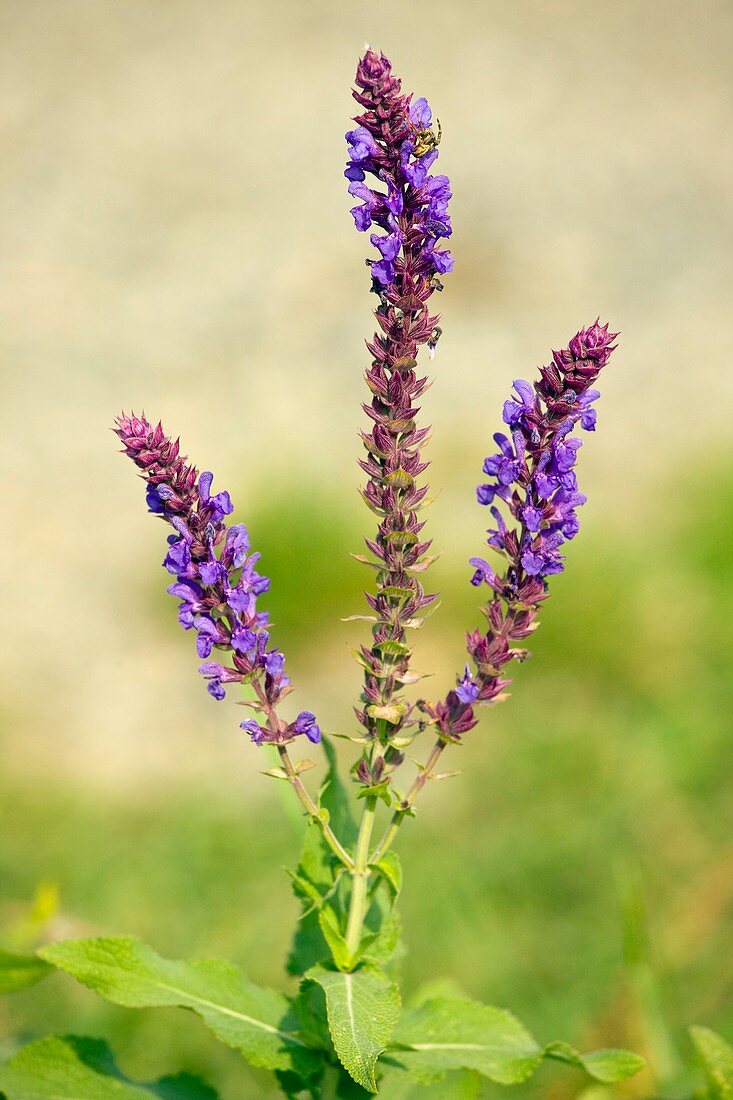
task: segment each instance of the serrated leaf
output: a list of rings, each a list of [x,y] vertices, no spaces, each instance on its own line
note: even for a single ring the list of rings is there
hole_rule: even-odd
[[[325,992],[329,1030],[334,1047],[341,1062],[353,1079],[369,1092],[377,1092],[376,1069],[378,1057],[385,1050],[399,1013],[400,999],[396,985],[378,970],[364,969],[345,974],[315,966],[304,976],[322,987]]]
[[[0,949],[0,993],[8,993],[15,992],[28,987],[38,982],[51,972],[52,967],[37,956],[18,954]]]
[[[474,1070],[500,1084],[508,1085],[520,1083],[530,1076],[542,1060],[543,1050],[516,1018],[506,1011],[467,1000],[438,997],[404,1013],[397,1025],[390,1046],[390,1058],[403,1067],[415,1081],[426,1083],[438,1079],[447,1071],[461,1069]]]
[[[604,1084],[614,1084],[629,1078],[644,1068],[645,1062],[643,1058],[629,1051],[618,1049],[606,1049],[583,1054],[566,1044],[559,1042],[554,1042],[547,1045],[544,1052],[546,1057],[562,1061],[584,1070],[594,1079]]]
[[[120,1072],[107,1045],[101,1040],[68,1036],[41,1039],[28,1045],[0,1068],[0,1089],[8,1100],[150,1100],[151,1096],[164,1100],[217,1100],[216,1092],[197,1078],[187,1074],[165,1077],[154,1083],[134,1083]]]
[[[733,1047],[714,1031],[700,1026],[690,1027],[690,1034],[702,1064],[714,1100],[730,1100],[733,1096]]]
[[[108,1001],[132,1008],[174,1006],[190,1009],[199,1015],[222,1042],[237,1049],[254,1065],[273,1070],[293,1070],[300,1073],[317,1071],[319,1058],[296,1033],[297,1021],[287,998],[280,993],[251,984],[237,968],[224,960],[209,958],[180,961],[166,960],[135,937],[109,937],[58,942],[41,949],[41,957],[68,973]]]

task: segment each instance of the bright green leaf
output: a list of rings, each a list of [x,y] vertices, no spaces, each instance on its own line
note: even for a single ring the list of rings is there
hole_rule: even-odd
[[[340,928],[338,918],[331,907],[326,907],[319,914],[319,925],[331,952],[335,965],[341,970],[351,969],[353,962],[352,957]]]
[[[562,1061],[585,1070],[594,1079],[605,1084],[612,1084],[625,1080],[640,1071],[645,1065],[644,1059],[628,1050],[608,1049],[582,1054],[566,1044],[554,1041],[545,1048],[545,1056]]]
[[[716,1033],[706,1028],[696,1026],[689,1029],[697,1052],[702,1062],[705,1074],[714,1100],[731,1100],[733,1096],[733,1048]]]
[[[110,937],[61,942],[43,948],[40,953],[44,959],[68,973],[112,1003],[134,1008],[172,1006],[187,1008],[197,1013],[222,1042],[239,1050],[252,1064],[273,1070],[315,1071],[318,1067],[318,1057],[296,1033],[297,1022],[287,997],[274,991],[260,988],[247,981],[238,969],[224,960],[204,958],[187,961],[164,960],[141,941],[132,937]]]
[[[403,874],[401,865],[398,855],[393,851],[389,851],[383,856],[375,866],[381,873],[391,890],[395,899],[398,897],[401,891],[403,882]]]
[[[398,1068],[385,1065],[384,1073],[379,1082],[379,1100],[478,1100],[481,1088],[481,1079],[478,1074],[467,1071],[461,1071],[450,1073],[432,1085],[416,1084],[405,1071]]]
[[[307,972],[306,978],[320,985],[325,992],[329,1029],[335,1050],[341,1062],[354,1080],[369,1092],[377,1092],[375,1069],[379,1055],[385,1050],[399,1013],[400,1001],[397,987],[379,971],[370,969],[358,970],[352,973],[343,973],[315,967]]]
[[[13,953],[0,949],[0,993],[8,993],[18,991],[34,984],[46,976],[53,969],[50,965],[37,957],[32,955],[25,955]]]
[[[390,1046],[392,1059],[403,1067],[415,1080],[424,1083],[440,1078],[446,1071],[462,1069],[474,1070],[503,1085],[520,1083],[530,1076],[542,1059],[542,1050],[525,1028],[508,1012],[472,1001],[438,997],[404,1013],[396,1027]]]
[[[8,1100],[150,1100],[153,1096],[161,1100],[218,1100],[215,1091],[196,1078],[186,1074],[162,1078],[153,1084],[134,1083],[121,1074],[107,1045],[101,1040],[73,1037],[40,1039],[25,1047],[0,1068],[0,1089]]]
[[[340,776],[336,751],[331,741],[324,736],[322,740],[322,745],[328,761],[328,770],[321,793],[321,803],[329,812],[331,826],[341,842],[348,848],[355,843],[358,832],[358,825],[354,817],[350,800]]]

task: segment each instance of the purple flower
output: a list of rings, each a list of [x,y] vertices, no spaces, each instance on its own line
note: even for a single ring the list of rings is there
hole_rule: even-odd
[[[480,688],[471,675],[469,668],[466,665],[464,676],[458,683],[458,686],[454,689],[456,695],[463,704],[469,705],[475,701],[479,694]]]
[[[249,733],[253,743],[259,746],[267,739],[268,734],[268,730],[260,725],[257,721],[251,719],[241,722],[239,727]]]
[[[180,601],[178,616],[183,629],[196,631],[196,648],[199,658],[208,658],[215,647],[230,658],[231,664],[207,661],[198,669],[207,682],[207,691],[218,701],[225,697],[225,683],[254,682],[269,707],[274,707],[290,688],[290,681],[284,673],[284,656],[276,650],[269,649],[268,614],[257,609],[257,597],[267,590],[270,581],[255,570],[260,555],[249,552],[250,540],[244,524],[226,525],[224,518],[234,510],[228,491],[211,495],[213,476],[210,472],[199,473],[180,455],[179,444],[167,437],[159,423],[155,428],[144,418],[122,416],[117,420],[117,430],[126,452],[142,471],[147,483],[148,502],[156,513],[172,525],[176,533],[170,536],[164,565],[176,578],[167,591]]]
[[[581,440],[570,435],[576,425],[585,430],[595,430],[596,412],[591,406],[601,394],[591,386],[610,356],[615,336],[597,322],[593,326],[576,334],[566,350],[553,353],[553,364],[540,370],[541,379],[534,387],[522,379],[514,381],[515,395],[503,404],[503,419],[513,429],[512,442],[500,433],[494,436],[500,451],[485,460],[483,469],[494,481],[477,487],[477,500],[489,505],[498,497],[508,503],[511,514],[519,522],[519,531],[509,540],[507,526],[492,506],[499,529],[489,532],[489,545],[515,558],[515,569],[522,569],[528,576],[541,578],[563,570],[563,559],[558,548],[577,534],[579,524],[576,509],[586,501],[578,491],[575,471]]]
[[[425,97],[420,97],[412,103],[410,110],[410,117],[413,123],[420,129],[426,129],[430,127],[432,120],[432,112],[428,103]]]
[[[191,564],[190,540],[184,537],[169,536],[170,549],[163,563],[168,572],[174,575],[188,575],[188,571]]]
[[[321,738],[321,732],[316,720],[315,715],[308,711],[304,711],[300,713],[292,724],[291,728],[294,733],[299,735],[303,734],[314,744],[320,742]]]
[[[414,291],[415,280],[424,286],[432,275],[449,273],[454,266],[450,252],[434,249],[436,239],[451,235],[451,225],[447,211],[451,194],[448,176],[429,174],[438,156],[438,136],[432,133],[432,111],[426,99],[400,95],[400,83],[391,74],[391,63],[368,50],[357,69],[355,98],[366,110],[355,119],[357,126],[346,133],[348,158],[345,174],[349,182],[348,193],[362,202],[351,210],[358,231],[363,232],[375,224],[387,232],[387,238],[372,234],[371,241],[382,256],[370,265],[376,287],[394,291],[393,301]],[[373,176],[382,190],[373,190],[364,182],[367,175]],[[397,218],[407,230],[405,235],[397,234]],[[396,262],[401,250],[406,261],[401,269]],[[427,329],[419,342],[426,343],[431,330]]]
[[[202,502],[212,511],[213,515],[214,521],[218,522],[233,511],[233,506],[228,492],[224,491],[212,497],[210,494],[211,485],[213,481],[213,474],[210,472],[204,472],[200,475],[199,482],[199,495]]]

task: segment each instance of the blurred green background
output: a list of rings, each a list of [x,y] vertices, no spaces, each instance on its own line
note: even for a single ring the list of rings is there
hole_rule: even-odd
[[[442,492],[428,516],[441,557],[431,576],[444,601],[416,642],[416,665],[443,691],[462,662],[462,632],[479,621],[465,559],[481,549],[485,518],[472,494],[513,377],[525,376],[599,312],[623,333],[599,403],[599,429],[582,450],[583,525],[507,704],[490,712],[449,762],[463,774],[428,790],[399,843],[405,865],[406,989],[447,974],[469,994],[514,1009],[540,1039],[629,1046],[648,1055],[652,1068],[622,1095],[684,1095],[687,1023],[708,1024],[733,1039],[733,780],[730,766],[733,645],[733,382],[727,340],[733,308],[733,124],[731,3],[462,1],[391,4],[222,0],[0,0],[0,306],[4,615],[0,669],[0,939],[11,946],[33,937],[58,888],[59,907],[42,934],[138,933],[166,954],[229,954],[257,980],[278,985],[296,907],[281,867],[294,861],[302,821],[260,771],[264,758],[238,731],[239,714],[207,697],[160,568],[164,533],[145,513],[142,490],[107,429],[120,407],[159,417],[232,495],[274,582],[266,600],[299,690],[291,705],[315,709],[326,729],[351,732],[360,672],[347,651],[364,633],[340,618],[361,610],[366,573],[349,556],[374,526],[356,493],[364,338],[372,331],[363,239],[354,234],[341,174],[355,60],[365,41],[390,54],[407,88],[428,96],[442,124],[441,168],[453,178],[456,269],[441,299],[444,331],[423,412],[435,428],[430,482]],[[0,1005],[0,1052],[55,1029],[110,1036],[124,1069],[143,1078],[184,1067],[203,1072],[227,1099],[268,1097],[267,1084],[184,1015],[124,1012],[57,977]],[[543,1071],[523,1095],[550,1100],[579,1095],[583,1083],[559,1070]]]

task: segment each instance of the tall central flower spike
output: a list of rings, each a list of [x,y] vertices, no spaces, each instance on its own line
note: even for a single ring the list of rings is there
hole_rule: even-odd
[[[368,457],[359,463],[368,477],[362,497],[380,519],[376,537],[366,543],[375,560],[360,559],[377,566],[376,593],[366,597],[373,612],[372,645],[361,647],[359,659],[365,670],[363,708],[356,711],[370,745],[356,769],[357,777],[365,786],[378,789],[402,758],[400,749],[410,742],[411,708],[400,696],[401,688],[417,679],[410,674],[406,630],[421,623],[420,613],[438,598],[425,593],[419,578],[430,563],[426,556],[430,543],[421,540],[420,506],[424,506],[427,486],[417,484],[427,465],[419,453],[430,429],[417,427],[417,403],[428,381],[417,374],[417,353],[423,344],[433,353],[440,334],[437,316],[431,315],[427,304],[433,292],[443,290],[439,277],[453,268],[452,256],[438,243],[452,234],[447,208],[451,195],[448,177],[430,173],[438,155],[439,131],[432,128],[432,112],[426,100],[403,94],[388,59],[369,49],[358,64],[353,95],[364,111],[354,118],[357,128],[347,133],[349,194],[360,201],[351,211],[358,231],[369,233],[377,255],[367,260],[378,305],[374,312],[380,329],[366,346],[374,359],[365,376],[373,400],[363,408],[374,423],[370,431],[361,433]]]
[[[269,648],[268,614],[257,610],[257,598],[269,588],[269,579],[256,572],[259,553],[251,553],[248,532],[243,524],[227,525],[223,520],[234,510],[228,491],[212,494],[213,475],[207,471],[199,474],[159,425],[154,427],[143,417],[121,415],[116,422],[123,449],[140,470],[147,485],[146,497],[149,510],[174,528],[163,565],[175,579],[167,591],[180,600],[178,616],[182,628],[196,633],[196,649],[209,693],[216,701],[225,698],[227,684],[250,684],[257,698],[245,704],[260,712],[263,721],[248,719],[240,724],[256,744],[269,742],[283,747],[301,733],[315,743],[321,738],[314,714],[303,711],[292,723],[286,723],[274,712],[278,702],[293,689],[284,671],[285,658],[277,648]],[[209,660],[214,650],[219,660]]]

